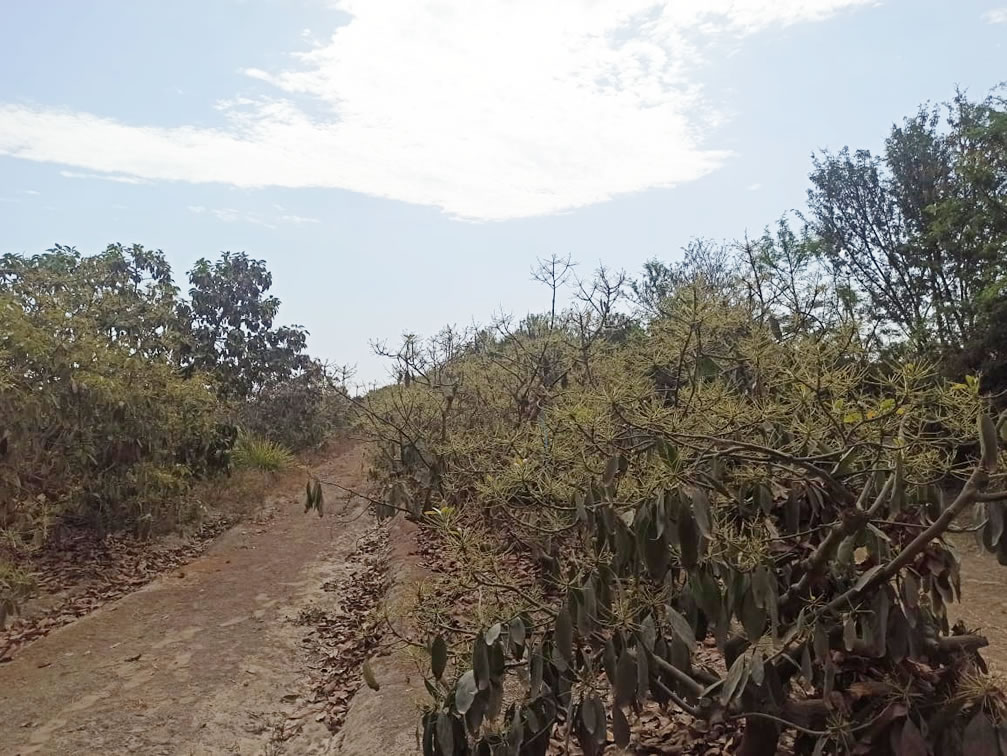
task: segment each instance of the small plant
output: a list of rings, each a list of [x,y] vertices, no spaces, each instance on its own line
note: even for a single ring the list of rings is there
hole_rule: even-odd
[[[233,451],[232,458],[234,465],[239,468],[264,470],[268,472],[274,472],[282,470],[292,465],[294,461],[294,455],[283,446],[275,442],[242,432],[238,438]]]
[[[5,628],[8,618],[18,615],[20,605],[25,598],[29,596],[36,586],[35,580],[31,574],[25,571],[4,562],[0,562],[0,632]]]

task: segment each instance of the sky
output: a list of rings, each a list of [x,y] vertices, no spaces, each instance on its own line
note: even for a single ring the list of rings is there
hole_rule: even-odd
[[[36,254],[58,243],[95,253],[114,241],[164,250],[180,283],[194,260],[228,250],[267,260],[281,305],[280,320],[308,328],[312,353],[333,363],[355,365],[359,382],[385,381],[390,367],[372,352],[373,341],[395,342],[404,332],[430,335],[446,324],[465,326],[502,312],[520,315],[546,307],[547,294],[529,273],[538,258],[570,254],[584,277],[599,265],[633,274],[651,257],[674,261],[692,237],[727,240],[755,234],[804,203],[813,153],[849,146],[878,150],[892,124],[913,113],[921,103],[947,101],[959,86],[978,98],[1007,78],[1007,7],[1002,0],[178,0],[40,0],[5,3],[0,35],[0,252]]]

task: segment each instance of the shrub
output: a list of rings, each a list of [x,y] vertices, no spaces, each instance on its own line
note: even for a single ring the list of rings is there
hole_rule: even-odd
[[[276,442],[245,433],[239,435],[233,451],[232,458],[236,467],[246,469],[255,469],[270,472],[280,471],[294,464],[294,456],[289,450]]]
[[[990,748],[1003,703],[977,655],[986,639],[948,621],[947,607],[960,593],[957,559],[943,535],[958,514],[979,507],[985,545],[1007,559],[1002,493],[985,490],[998,482],[997,424],[988,418],[977,380],[947,384],[926,364],[879,362],[871,333],[844,315],[766,304],[751,281],[686,281],[660,300],[651,319],[613,339],[608,325],[620,290],[603,277],[583,290],[582,306],[514,327],[504,321],[465,338],[447,332],[423,347],[411,339],[396,356],[401,383],[370,394],[362,403],[362,428],[374,440],[373,473],[383,487],[382,516],[402,509],[438,535],[459,585],[478,590],[481,611],[467,618],[452,614],[458,632],[445,634],[444,621],[423,627],[431,641],[430,706],[422,722],[426,754],[511,753],[544,754],[553,728],[561,724],[589,755],[604,750],[609,723],[619,746],[629,744],[629,722],[647,701],[672,705],[708,723],[745,721],[741,754],[774,753],[782,731],[791,730],[797,753],[889,753],[891,746],[951,754],[962,737]],[[538,582],[523,582],[497,565],[514,552],[536,561]],[[697,657],[696,641],[712,635],[722,671]]]
[[[240,405],[239,416],[242,427],[250,433],[275,441],[290,449],[299,451],[319,447],[330,435],[346,427],[349,410],[349,401],[341,380],[337,378],[336,372],[319,363],[313,363],[302,373],[262,388],[256,395]]]
[[[20,532],[30,544],[60,521],[82,521],[102,528],[132,526],[148,532],[174,524],[191,475],[214,467],[205,456],[197,466],[192,450],[211,450],[225,417],[208,381],[199,376],[184,380],[171,361],[177,338],[170,270],[159,255],[136,248],[111,247],[104,254],[86,259],[64,247],[30,259],[7,255],[0,262],[0,415],[4,422],[0,452],[0,527]]]

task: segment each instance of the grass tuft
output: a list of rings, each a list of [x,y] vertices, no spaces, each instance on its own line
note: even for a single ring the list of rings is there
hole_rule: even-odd
[[[243,469],[254,469],[272,472],[281,471],[291,466],[295,460],[294,455],[287,449],[278,443],[256,436],[248,434],[241,434],[237,440],[231,456],[235,467]]]

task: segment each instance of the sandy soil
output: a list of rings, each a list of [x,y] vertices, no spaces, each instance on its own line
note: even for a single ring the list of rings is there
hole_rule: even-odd
[[[272,500],[278,514],[265,525],[245,524],[226,532],[202,557],[28,646],[0,669],[0,754],[139,753],[143,754],[326,753],[335,750],[330,733],[305,706],[303,628],[296,619],[307,606],[338,612],[338,597],[320,586],[347,576],[345,559],[372,521],[361,503],[331,506],[325,518],[304,514],[299,489]],[[361,450],[350,447],[338,451],[318,466],[318,474],[352,487],[363,479]],[[299,722],[292,738],[290,722]]]
[[[955,538],[954,544],[961,562],[961,575],[962,603],[949,606],[949,617],[953,620],[961,619],[971,630],[975,630],[988,639],[990,645],[980,652],[993,671],[1007,675],[1007,566],[1000,565],[995,557],[979,548],[972,537],[961,536]]]

